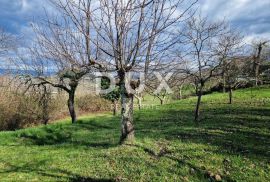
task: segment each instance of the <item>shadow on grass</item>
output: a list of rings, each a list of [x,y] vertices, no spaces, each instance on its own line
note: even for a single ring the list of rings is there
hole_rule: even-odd
[[[235,107],[230,108],[214,105],[209,107],[205,107],[202,112],[203,118],[202,122],[197,125],[193,121],[193,114],[191,110],[178,110],[174,109],[157,111],[152,111],[152,113],[148,113],[151,119],[147,119],[147,123],[143,117],[144,113],[138,113],[137,119],[138,119],[136,131],[139,137],[164,138],[168,140],[178,140],[209,145],[218,146],[219,148],[218,153],[228,153],[238,155],[244,155],[247,157],[269,160],[270,156],[270,133],[268,132],[270,128],[270,110],[266,108],[256,109],[251,108]]]
[[[19,138],[23,139],[23,144],[32,145],[69,145],[78,147],[79,146],[105,148],[116,147],[114,146],[118,145],[119,133],[113,130],[119,129],[115,126],[115,122],[112,118],[108,119],[107,117],[102,117],[97,120],[80,120],[75,124],[62,124],[50,125],[43,127],[31,130],[26,130],[18,134]],[[104,120],[107,122],[101,122],[98,120]]]
[[[6,161],[0,160],[1,163],[5,164],[5,165],[7,169],[5,170],[0,170],[0,174],[9,173],[27,173],[25,174],[32,173],[36,173],[42,176],[50,178],[54,178],[59,180],[63,180],[73,182],[110,182],[117,181],[114,179],[102,179],[87,177],[85,177],[78,175],[66,170],[55,168],[51,168],[47,170],[41,167],[45,165],[46,165],[47,161],[45,160],[33,163],[28,163],[18,166],[17,166]]]
[[[193,121],[193,112],[191,107],[184,108],[165,106],[166,107],[153,110],[147,110],[136,112],[135,117],[135,129],[137,138],[151,138],[155,140],[162,138],[169,140],[178,140],[216,146],[220,149],[215,153],[226,153],[269,160],[270,156],[270,136],[269,132],[270,126],[270,110],[266,108],[255,109],[251,108],[245,108],[242,106],[230,106],[208,105],[203,107],[202,115],[205,119],[197,126]],[[28,130],[20,134],[20,138],[24,139],[23,142],[34,145],[64,145],[81,146],[103,148],[108,148],[117,146],[120,132],[119,129],[119,118],[101,116],[94,119],[82,120],[75,124],[54,125],[41,128],[37,130]]]
[[[135,117],[135,126],[136,136],[138,139],[149,138],[157,141],[163,139],[174,141],[181,140],[181,142],[189,142],[207,145],[217,146],[217,150],[212,152],[219,154],[243,155],[249,158],[255,158],[261,161],[269,161],[270,155],[270,135],[269,131],[270,127],[270,110],[266,108],[257,109],[240,107],[230,107],[214,105],[203,107],[202,116],[204,117],[202,122],[197,126],[193,121],[193,112],[191,107],[183,108],[179,106],[176,108],[168,106],[153,110],[147,110],[136,112]],[[49,125],[45,127],[30,129],[19,132],[17,137],[21,139],[21,143],[25,145],[49,145],[75,147],[93,147],[106,149],[117,146],[120,133],[119,128],[119,118],[101,116],[94,119],[84,119],[75,124],[61,124]],[[13,173],[17,172],[28,173],[33,172],[43,176],[68,180],[72,182],[107,181],[115,181],[115,179],[99,179],[78,175],[66,170],[56,168],[44,169],[41,167],[46,165],[47,161],[41,161],[37,163],[28,163],[17,166],[4,161],[6,169],[0,173]],[[176,158],[173,153],[164,149],[156,153],[150,148],[137,145],[132,146],[140,148],[152,157],[157,158],[166,158],[177,162],[179,168],[186,166],[194,170],[194,174],[200,179],[204,178],[207,171],[201,167],[192,164],[189,159]],[[234,181],[226,176],[222,179],[226,181]]]
[[[161,147],[160,151],[157,153],[151,149],[144,146],[139,145],[135,144],[125,144],[131,147],[141,148],[139,149],[141,149],[152,157],[158,159],[162,158],[166,158],[177,162],[177,166],[180,168],[184,166],[188,166],[188,167],[193,170],[189,172],[192,174],[190,175],[197,176],[198,179],[205,179],[209,181],[217,181],[211,176],[209,176],[209,172],[206,169],[206,168],[199,167],[191,163],[186,160],[182,159],[178,159],[178,158],[174,156],[173,152],[172,152],[165,147]],[[233,182],[236,180],[234,180],[228,176],[223,176],[223,181],[228,181]]]

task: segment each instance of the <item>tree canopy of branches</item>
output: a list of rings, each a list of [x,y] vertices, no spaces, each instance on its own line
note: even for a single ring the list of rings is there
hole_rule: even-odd
[[[13,35],[4,31],[4,30],[0,28],[0,56],[6,55],[5,54],[9,51],[16,48],[17,42],[18,41],[16,37]]]
[[[19,70],[25,70],[21,77],[21,79],[30,86],[33,87],[47,88],[49,86],[57,88],[64,91],[68,94],[68,99],[67,104],[72,121],[74,124],[77,120],[74,103],[75,101],[75,93],[78,86],[80,80],[89,72],[89,68],[76,67],[73,65],[66,66],[61,64],[61,62],[66,63],[64,59],[59,58],[55,57],[49,57],[53,56],[45,52],[40,52],[36,49],[30,49],[30,54],[32,55],[27,54],[26,57],[21,56],[16,60],[16,64]]]
[[[184,3],[183,1],[163,0],[151,1],[153,0],[133,0],[129,1],[119,0],[115,1],[111,0],[100,0],[99,3],[97,13],[94,14],[93,26],[94,26],[100,40],[98,45],[101,51],[111,60],[113,60],[112,64],[118,75],[120,82],[119,82],[121,97],[122,125],[120,143],[122,143],[128,140],[132,141],[134,137],[133,110],[133,101],[134,93],[131,93],[126,87],[127,73],[135,70],[135,67],[142,66],[147,74],[151,62],[153,62],[153,57],[155,57],[169,47],[172,43],[172,38],[168,31],[178,24],[185,14],[190,11],[196,1],[190,2],[187,7],[183,7]],[[181,7],[185,11],[180,11]]]
[[[187,60],[185,68],[180,69],[190,76],[193,77],[196,87],[198,97],[195,112],[195,121],[199,121],[199,113],[201,101],[201,98],[203,94],[203,90],[206,82],[211,78],[220,74],[220,70],[219,69],[226,53],[221,49],[228,49],[226,48],[220,47],[218,43],[221,37],[227,34],[228,29],[224,21],[216,22],[213,23],[208,21],[208,19],[200,16],[196,17],[193,17],[188,21],[184,31],[179,34],[184,38],[180,41],[186,43],[186,50],[190,50],[181,58]]]
[[[36,35],[36,39],[37,49],[31,52],[37,55],[38,68],[50,67],[54,69],[58,82],[54,83],[51,79],[45,76],[43,71],[40,72],[42,76],[36,77],[40,82],[65,90],[69,95],[68,105],[72,119],[75,123],[76,117],[73,106],[75,91],[80,79],[91,70],[114,72],[118,75],[121,100],[121,132],[120,143],[134,140],[133,105],[134,92],[130,90],[136,89],[136,85],[128,75],[129,72],[143,69],[146,74],[149,70],[149,68],[162,53],[175,43],[172,32],[179,24],[193,13],[193,7],[198,0],[189,1],[185,0],[100,0],[96,1],[86,0],[75,1],[65,0],[50,0],[51,4],[55,7],[58,13],[54,16],[47,15],[47,19],[41,23],[33,25]]]
[[[227,75],[230,70],[230,68],[232,68],[230,64],[231,64],[235,65],[235,61],[232,60],[236,59],[236,58],[241,56],[243,47],[243,38],[240,33],[236,30],[234,29],[228,28],[228,32],[227,32],[219,37],[215,51],[220,61],[221,65],[221,72],[223,91],[225,94],[226,90],[226,78],[230,78]],[[232,86],[231,83],[228,87]]]
[[[255,79],[255,84],[257,87],[260,81],[260,67],[262,62],[262,58],[263,50],[267,45],[269,42],[269,40],[259,40],[255,41],[257,40],[253,41],[253,46],[255,50],[255,52],[253,56],[253,61],[254,59],[253,66],[254,73]]]
[[[67,103],[72,121],[74,124],[77,119],[74,104],[75,93],[80,80],[93,69],[95,66],[100,67],[99,63],[95,63],[94,60],[98,53],[91,43],[90,34],[90,18],[89,16],[92,12],[90,5],[91,1],[81,1],[77,2],[71,1],[51,1],[54,6],[60,12],[55,16],[51,15],[47,15],[45,20],[36,23],[32,25],[34,31],[36,36],[34,43],[30,48],[28,52],[31,55],[26,58],[20,59],[18,66],[20,67],[24,66],[28,70],[34,70],[35,72],[31,77],[33,84],[43,84],[50,85],[65,91],[68,95],[68,101]]]

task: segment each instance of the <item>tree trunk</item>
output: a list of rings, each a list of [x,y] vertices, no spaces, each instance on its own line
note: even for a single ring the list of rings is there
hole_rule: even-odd
[[[199,114],[200,110],[200,108],[202,93],[202,89],[201,87],[198,91],[197,98],[197,102],[195,112],[195,122],[198,122],[199,121],[199,117],[200,113]]]
[[[117,100],[114,100],[113,103],[113,115],[116,116],[117,114]]]
[[[138,99],[138,105],[140,111],[142,107],[142,98],[140,97],[136,98]]]
[[[232,89],[230,85],[229,90],[229,104],[232,104]]]
[[[69,111],[72,121],[72,123],[76,123],[77,120],[76,115],[74,103],[75,95],[75,91],[70,91],[69,94],[68,105]]]
[[[226,72],[226,63],[224,59],[223,59],[222,63],[223,63],[222,78],[222,83],[223,81],[222,85],[223,89],[223,93],[226,93],[226,74],[225,76]]]
[[[42,111],[43,109],[42,113],[43,111],[42,116],[43,114],[42,118],[43,116],[43,121],[44,125],[47,125],[49,120],[49,114],[48,105],[48,101],[46,100],[43,101],[43,106]]]
[[[44,125],[47,125],[49,121],[49,116],[48,105],[44,106],[43,104],[43,109],[42,113],[43,111],[42,115],[44,116],[42,116]]]
[[[133,96],[137,99],[138,103],[138,107],[140,111],[142,107],[142,97],[139,96],[141,95],[135,95]]]
[[[163,105],[164,103],[164,99],[160,99],[160,104]]]
[[[133,94],[129,94],[126,89],[125,84],[124,74],[120,74],[120,85],[121,103],[121,131],[120,144],[122,144],[128,142],[132,142],[134,139],[134,135],[133,116],[133,101],[134,97]]]
[[[263,48],[263,44],[260,43],[258,46],[258,50],[257,57],[256,55],[254,62],[255,60],[255,76],[256,86],[258,86],[259,78],[260,65],[261,59],[260,61],[261,57],[261,53]]]
[[[259,70],[260,68],[259,63],[256,63],[255,70],[255,85],[258,86],[259,78]]]
[[[195,84],[195,94],[198,95],[198,86],[199,85]]]
[[[184,98],[182,96],[182,85],[178,87],[178,92],[179,96],[178,94],[178,99],[182,100],[180,99]]]
[[[226,81],[225,74],[222,75],[223,85],[222,84],[223,87],[223,93],[226,93]]]
[[[44,125],[47,125],[49,121],[49,108],[50,94],[46,87],[46,86],[43,85],[43,91],[41,103],[42,103],[42,118]]]

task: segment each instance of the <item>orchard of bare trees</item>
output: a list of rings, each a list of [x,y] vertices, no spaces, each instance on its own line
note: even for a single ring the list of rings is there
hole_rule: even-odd
[[[7,85],[16,85],[17,91],[25,93],[38,93],[38,104],[43,114],[42,119],[46,125],[50,118],[49,106],[52,99],[52,92],[56,91],[63,94],[72,122],[77,123],[76,100],[76,93],[81,82],[85,82],[86,77],[90,84],[99,78],[96,73],[111,76],[105,83],[96,83],[104,89],[108,89],[113,84],[111,92],[97,95],[106,99],[114,105],[114,113],[117,113],[118,99],[121,114],[120,143],[134,140],[136,121],[133,116],[134,108],[138,104],[139,109],[143,108],[142,103],[145,96],[149,95],[158,100],[162,106],[168,98],[180,99],[195,95],[197,100],[194,110],[194,121],[198,123],[203,121],[200,116],[202,97],[211,90],[228,92],[228,103],[233,104],[233,89],[262,85],[269,83],[269,40],[256,39],[250,44],[245,41],[245,36],[237,27],[233,29],[228,20],[213,21],[199,13],[197,1],[159,0],[100,0],[96,1],[86,0],[73,1],[67,0],[50,0],[50,4],[56,11],[48,13],[45,8],[46,18],[32,23],[32,29],[34,33],[34,38],[31,45],[24,45],[24,49],[19,51],[16,49],[20,38],[10,35],[1,29],[0,36],[0,49],[1,57],[5,57],[6,65],[13,65],[7,68],[10,81]],[[192,93],[184,96],[182,90],[188,86]],[[90,106],[95,103],[88,102]]]
[[[215,0],[41,0],[0,0],[0,181],[64,181],[68,182],[116,181],[163,181],[204,182],[270,181],[270,63],[269,0],[254,1],[232,0],[223,1]]]

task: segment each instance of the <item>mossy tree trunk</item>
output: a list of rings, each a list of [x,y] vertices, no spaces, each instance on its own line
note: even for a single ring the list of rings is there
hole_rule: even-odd
[[[120,86],[121,104],[121,131],[120,144],[131,142],[133,142],[134,138],[134,133],[133,114],[133,107],[134,95],[130,93],[128,93],[128,91],[125,85],[125,74],[123,73],[124,74],[120,74]]]
[[[229,104],[232,104],[233,91],[231,86],[229,86]]]
[[[117,100],[114,100],[113,103],[113,114],[114,116],[117,115],[118,109],[117,104]]]

